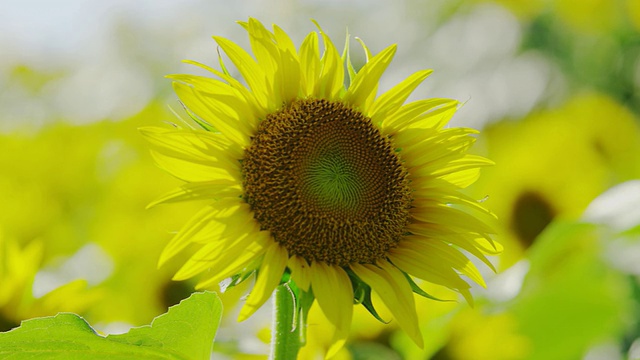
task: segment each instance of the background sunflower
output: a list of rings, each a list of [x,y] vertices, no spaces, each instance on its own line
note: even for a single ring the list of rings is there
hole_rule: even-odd
[[[163,75],[192,71],[179,63],[185,57],[213,65],[218,60],[209,35],[218,34],[249,48],[250,44],[232,20],[256,17],[266,24],[276,23],[289,32],[297,45],[310,30],[309,18],[316,19],[341,50],[346,26],[352,35],[362,37],[374,54],[393,43],[399,44],[394,63],[380,80],[381,93],[420,68],[436,69],[430,80],[416,90],[410,100],[439,96],[461,100],[463,105],[450,124],[481,130],[474,151],[497,162],[467,194],[499,215],[498,232],[506,247],[503,256],[490,259],[500,270],[496,276],[487,271],[488,290],[472,288],[477,304],[472,310],[465,304],[416,301],[420,329],[426,341],[422,351],[394,323],[384,325],[356,310],[349,342],[339,355],[345,358],[469,358],[468,350],[477,358],[545,359],[556,358],[618,359],[636,356],[638,329],[638,269],[631,265],[638,256],[638,220],[624,201],[636,202],[637,186],[612,187],[638,177],[640,7],[636,0],[556,0],[494,1],[490,0],[335,2],[304,0],[268,2],[254,0],[236,4],[195,0],[183,3],[118,1],[101,4],[79,0],[50,4],[39,1],[4,3],[0,32],[0,132],[0,225],[4,241],[32,260],[21,262],[22,271],[34,277],[31,292],[36,300],[56,288],[84,279],[95,300],[84,310],[61,297],[49,311],[78,311],[99,328],[117,330],[145,323],[188,294],[194,283],[174,283],[169,280],[181,263],[181,258],[158,270],[154,267],[162,248],[198,206],[186,204],[178,211],[161,207],[145,212],[144,207],[160,193],[180,183],[154,167],[136,128],[176,119],[166,105],[181,109]],[[216,339],[217,356],[263,358],[268,349],[269,307],[237,326],[238,301],[248,288],[233,288],[225,294],[225,319]],[[318,335],[302,353],[311,357],[326,352],[330,341]],[[16,312],[14,305],[0,301],[0,314],[12,314],[12,323],[43,312]],[[353,51],[352,61],[358,70],[366,61],[363,55]],[[323,334],[324,319],[318,318],[309,333]],[[43,248],[41,261],[30,252],[35,243]],[[426,291],[440,297],[439,289],[420,283]],[[378,309],[383,320],[391,318],[382,303]],[[508,349],[496,355],[495,342]],[[609,214],[601,221],[588,214]],[[9,264],[1,257],[0,270]]]

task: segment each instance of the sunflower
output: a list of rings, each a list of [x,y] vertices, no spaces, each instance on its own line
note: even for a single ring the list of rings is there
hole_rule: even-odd
[[[102,296],[100,291],[87,288],[87,281],[79,279],[72,281],[55,288],[41,296],[35,296],[33,286],[36,275],[40,269],[44,251],[44,244],[40,241],[31,241],[23,246],[13,239],[5,236],[0,232],[0,292],[0,332],[8,331],[19,326],[22,320],[38,317],[53,315],[61,311],[71,311],[79,313],[86,312],[89,307],[97,302]]]
[[[222,37],[213,38],[235,66],[246,85],[233,77],[221,58],[219,70],[190,61],[214,74],[215,78],[190,75],[171,75],[175,92],[198,127],[142,128],[152,145],[152,153],[157,164],[186,183],[153,204],[205,199],[210,203],[194,216],[167,245],[159,260],[160,265],[192,244],[198,249],[175,275],[177,281],[205,273],[198,286],[205,289],[230,277],[243,279],[255,271],[257,280],[240,313],[239,320],[244,320],[258,309],[282,281],[294,282],[296,289],[312,293],[322,311],[336,329],[331,355],[345,342],[351,322],[354,302],[363,304],[375,315],[370,296],[373,289],[396,318],[398,325],[421,347],[423,342],[418,325],[413,292],[429,296],[416,285],[412,276],[453,289],[471,302],[470,285],[461,275],[485,286],[480,273],[465,254],[474,255],[492,267],[484,254],[494,254],[501,249],[491,238],[490,212],[459,191],[477,180],[480,168],[493,162],[466,152],[474,142],[475,129],[444,127],[459,105],[456,100],[433,98],[404,104],[409,95],[432,71],[420,70],[381,95],[376,97],[379,80],[396,52],[395,44],[373,56],[361,40],[367,62],[356,72],[350,61],[348,36],[342,56],[323,30],[307,34],[298,50],[285,32],[275,24],[271,32],[255,19],[240,23],[247,31],[255,59],[238,45]]]
[[[507,268],[527,255],[529,249],[535,245],[540,234],[555,220],[574,221],[580,218],[587,207],[596,197],[610,187],[623,181],[640,177],[640,129],[634,116],[629,110],[606,95],[595,93],[582,93],[574,96],[561,106],[532,114],[519,121],[504,121],[492,125],[483,133],[488,153],[499,165],[487,169],[482,179],[468,189],[477,196],[490,195],[487,203],[501,220],[499,227],[500,238],[506,249],[501,255],[500,267]]]

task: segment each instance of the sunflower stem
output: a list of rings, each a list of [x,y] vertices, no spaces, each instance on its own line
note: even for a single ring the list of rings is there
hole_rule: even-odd
[[[295,314],[296,310],[295,298],[293,293],[286,283],[278,286],[275,291],[273,322],[270,360],[295,360],[301,345],[301,328],[300,324],[296,324],[296,318]]]

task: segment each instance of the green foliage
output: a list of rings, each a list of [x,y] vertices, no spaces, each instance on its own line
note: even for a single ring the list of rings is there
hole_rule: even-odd
[[[195,293],[178,305],[171,307],[168,312],[155,318],[152,324],[131,329],[128,333],[103,337],[97,334],[84,319],[75,314],[63,313],[51,317],[37,318],[24,321],[19,328],[0,334],[0,359],[35,359],[39,358],[58,359],[209,359],[214,337],[221,319],[222,307],[220,300],[214,292]]]
[[[518,320],[521,332],[531,340],[533,350],[528,359],[578,359],[594,344],[612,338],[621,338],[627,322],[625,315],[630,314],[631,298],[628,283],[625,276],[612,269],[599,255],[602,250],[599,244],[602,229],[593,224],[556,222],[541,234],[531,252],[531,267],[518,300],[513,308],[513,312]]]
[[[352,270],[347,268],[345,270],[351,280],[353,286],[354,296],[354,302],[357,304],[362,304],[369,313],[375,318],[379,321],[384,324],[388,324],[389,322],[384,320],[377,312],[373,304],[371,297],[371,287],[360,279]]]
[[[429,294],[419,287],[419,285],[415,283],[415,282],[411,276],[405,272],[403,272],[403,274],[409,283],[413,292],[428,299],[435,300],[433,301],[448,302],[454,301],[453,300],[449,300],[441,299]]]

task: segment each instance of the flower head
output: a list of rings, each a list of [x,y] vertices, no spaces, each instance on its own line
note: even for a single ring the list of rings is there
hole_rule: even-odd
[[[0,290],[0,331],[7,331],[20,325],[20,321],[34,317],[49,316],[61,311],[68,311],[83,312],[101,298],[101,293],[92,289],[87,289],[87,281],[79,279],[75,280],[55,288],[43,295],[36,297],[33,292],[33,284],[42,261],[44,244],[39,241],[28,242],[25,246],[21,246],[13,238],[8,238],[0,231]]]
[[[206,272],[199,286],[207,287],[229,277],[238,278],[257,270],[256,283],[241,312],[240,320],[248,317],[267,300],[280,281],[292,281],[300,291],[312,292],[324,314],[337,328],[333,353],[345,340],[351,321],[354,301],[364,305],[375,315],[369,292],[376,291],[401,326],[418,345],[423,345],[416,316],[413,292],[425,295],[413,280],[413,276],[456,290],[471,302],[470,286],[460,275],[485,285],[478,271],[461,249],[489,263],[483,254],[500,251],[489,235],[493,229],[478,218],[492,215],[477,202],[459,192],[477,179],[479,168],[492,162],[467,153],[476,131],[464,128],[444,128],[459,103],[449,99],[426,99],[404,104],[409,95],[432,71],[418,71],[380,96],[376,96],[379,80],[396,52],[395,44],[373,56],[362,42],[368,62],[356,73],[349,59],[348,41],[342,57],[323,31],[309,33],[298,50],[285,32],[275,25],[272,32],[253,18],[241,25],[247,30],[255,59],[233,42],[219,37],[213,37],[240,73],[246,85],[232,77],[221,60],[221,71],[201,65],[218,78],[173,74],[174,89],[190,115],[203,129],[142,129],[154,146],[153,155],[160,166],[188,183],[161,198],[158,203],[202,199],[211,202],[170,241],[160,260],[161,264],[193,243],[200,248],[174,277],[181,280]],[[319,34],[325,49],[320,53]]]
[[[500,238],[506,249],[500,256],[500,267],[507,268],[527,255],[529,248],[535,244],[540,234],[556,219],[575,220],[580,218],[591,201],[608,188],[620,182],[640,177],[640,128],[632,113],[622,105],[604,95],[595,93],[577,94],[560,107],[535,113],[519,121],[510,121],[494,124],[484,133],[486,147],[489,154],[499,165],[486,170],[481,180],[474,184],[473,191],[477,194],[492,194],[487,203],[501,220],[499,226]],[[603,123],[602,118],[610,119]]]

